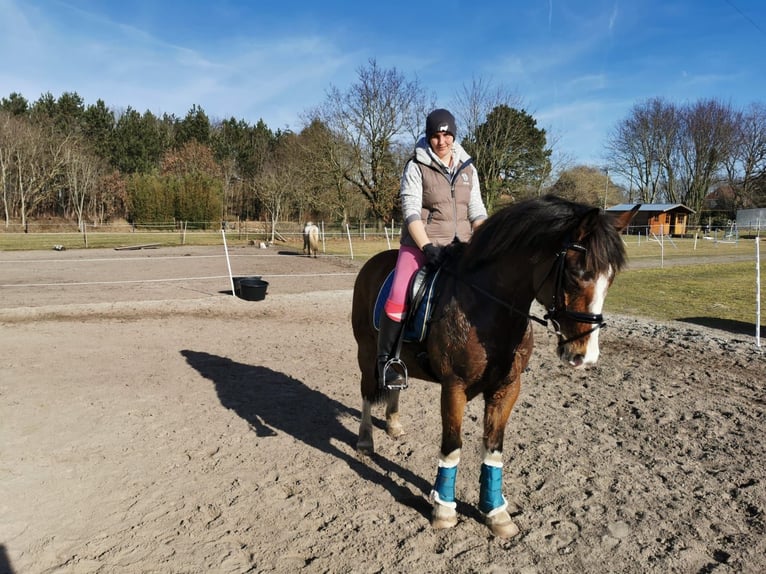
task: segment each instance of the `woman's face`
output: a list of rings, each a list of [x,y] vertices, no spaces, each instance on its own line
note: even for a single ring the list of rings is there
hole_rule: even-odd
[[[445,132],[438,132],[429,138],[429,143],[432,149],[440,159],[446,163],[449,159],[454,141],[454,136]]]

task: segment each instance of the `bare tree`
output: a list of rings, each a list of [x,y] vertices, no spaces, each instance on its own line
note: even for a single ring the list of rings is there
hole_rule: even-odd
[[[271,242],[276,241],[278,234],[277,227],[280,220],[293,206],[299,193],[299,187],[301,183],[301,177],[296,165],[299,160],[293,152],[295,145],[295,134],[285,134],[278,142],[271,157],[266,163],[260,173],[251,180],[252,191],[268,215],[271,229]]]
[[[426,98],[417,80],[408,80],[395,68],[383,69],[372,58],[366,67],[358,69],[358,80],[345,93],[332,86],[324,104],[316,114],[335,134],[347,143],[349,156],[335,158],[341,161],[344,177],[366,198],[375,217],[385,222],[390,221],[396,203],[403,160],[400,156],[396,141],[407,135],[419,133],[423,122]]]
[[[52,194],[52,186],[58,176],[62,174],[65,163],[65,157],[64,150],[67,144],[68,136],[59,136],[48,128],[36,124],[28,123],[19,132],[20,139],[15,158],[16,172],[16,187],[19,199],[19,210],[22,226],[27,229],[29,214]]]
[[[353,202],[355,194],[358,199],[363,200],[345,176],[344,166],[347,159],[353,155],[348,142],[334,134],[319,118],[312,118],[296,139],[294,153],[298,159],[296,167],[304,181],[302,186],[303,194],[299,201],[302,208],[315,214],[325,214],[330,217],[341,219],[344,224],[348,222],[348,206]]]
[[[506,106],[510,108],[523,108],[523,102],[520,96],[502,85],[495,85],[487,79],[473,77],[470,85],[463,84],[455,96],[455,114],[459,122],[459,126],[463,126],[464,131],[462,136],[475,133],[480,125],[484,123],[491,112],[499,106]]]
[[[0,191],[2,197],[5,221],[5,226],[8,227],[17,203],[17,195],[15,186],[12,180],[15,167],[15,162],[18,152],[17,148],[20,143],[25,122],[6,111],[0,111]]]
[[[100,171],[97,158],[86,151],[82,141],[73,137],[63,148],[63,173],[69,200],[77,218],[78,229],[83,232],[84,215],[86,207],[92,202],[100,176]]]
[[[706,195],[714,184],[722,168],[734,152],[736,137],[735,114],[730,106],[714,99],[699,101],[685,108],[682,115],[682,131],[678,146],[679,163],[678,167],[679,195],[678,199],[693,210],[698,219]]]
[[[750,105],[746,111],[735,116],[735,132],[734,150],[731,155],[724,159],[724,166],[728,182],[735,193],[735,206],[748,208],[756,206],[755,198],[758,194],[760,183],[766,174],[766,105],[759,102]]]
[[[609,170],[620,175],[638,190],[638,199],[644,203],[653,203],[664,198],[668,180],[672,186],[673,175],[672,158],[679,127],[675,106],[658,98],[634,105],[627,117],[618,124],[609,138],[607,143]]]

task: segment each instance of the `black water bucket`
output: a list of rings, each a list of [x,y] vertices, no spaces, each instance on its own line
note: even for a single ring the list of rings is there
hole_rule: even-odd
[[[234,294],[240,297],[240,287],[241,281],[246,280],[258,281],[261,280],[261,276],[236,276],[231,278],[234,286]]]
[[[265,298],[268,286],[268,282],[264,281],[259,278],[242,278],[239,283],[239,292],[236,294],[241,298],[250,301],[259,301]]]

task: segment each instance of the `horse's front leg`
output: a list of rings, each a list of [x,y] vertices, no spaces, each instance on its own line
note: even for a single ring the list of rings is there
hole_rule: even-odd
[[[455,495],[455,486],[458,466],[462,444],[461,431],[462,420],[467,399],[464,390],[459,386],[442,382],[441,400],[442,438],[436,480],[430,496],[433,505],[431,526],[436,529],[450,528],[457,524],[457,517]]]
[[[519,395],[520,380],[518,376],[513,382],[490,395],[485,396],[483,457],[480,475],[480,498],[479,509],[484,514],[486,523],[495,535],[502,538],[511,538],[520,531],[507,512],[507,502],[502,493],[502,470],[503,464],[502,451],[505,428],[512,409]]]

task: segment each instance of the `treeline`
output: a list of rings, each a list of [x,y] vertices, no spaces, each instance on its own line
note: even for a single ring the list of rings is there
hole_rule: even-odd
[[[271,131],[263,122],[253,125],[233,119],[212,123],[201,108],[193,106],[183,119],[169,115],[157,116],[149,111],[141,113],[131,108],[121,111],[112,110],[101,100],[87,107],[78,93],[64,93],[56,100],[49,92],[31,104],[20,94],[14,93],[0,101],[0,182],[5,221],[18,220],[25,226],[31,217],[54,216],[75,220],[80,226],[85,220],[101,223],[116,219],[146,222],[188,221],[209,222],[257,208],[257,200],[246,197],[247,188],[234,183],[254,176],[286,134]]]
[[[101,223],[121,218],[136,223],[182,221],[205,226],[236,219],[281,220],[315,218],[336,222],[368,218],[384,224],[397,216],[399,177],[434,99],[415,81],[409,80],[395,69],[383,69],[373,59],[358,70],[358,80],[346,92],[331,87],[324,102],[306,113],[300,132],[273,130],[261,120],[252,125],[242,119],[211,119],[200,106],[193,105],[184,118],[129,109],[115,110],[101,100],[87,105],[77,93],[45,94],[32,103],[16,92],[0,99],[0,183],[5,222],[20,221],[24,226],[31,219],[54,215],[74,221]],[[465,91],[465,100],[473,102],[469,112],[461,120],[465,130],[458,136],[480,166],[487,202],[492,206],[502,195],[536,193],[551,170],[545,131],[537,128],[535,120],[501,92],[488,92],[485,85],[476,84]]]
[[[398,216],[399,177],[435,99],[417,82],[392,69],[381,68],[373,58],[358,70],[356,81],[344,91],[330,86],[322,103],[304,113],[300,131],[273,130],[261,120],[253,125],[242,119],[212,119],[196,104],[182,117],[128,109],[116,110],[101,100],[87,105],[77,93],[45,94],[32,103],[16,92],[0,99],[0,189],[5,225],[47,217],[99,224],[121,219],[142,224],[177,222],[201,226],[219,225],[222,220],[264,220],[275,230],[278,221],[316,219],[338,223],[361,220],[385,223]],[[490,211],[502,203],[548,192],[600,206],[626,201],[683,203],[696,211],[692,223],[698,222],[710,190],[725,186],[726,209],[766,206],[766,109],[759,103],[741,111],[712,99],[680,106],[659,99],[637,104],[606,141],[607,160],[603,166],[571,166],[563,156],[555,164],[551,138],[524,109],[519,97],[479,79],[457,92],[450,107],[458,119],[458,139],[473,158],[480,177],[484,199]],[[626,186],[609,179],[618,173]]]

